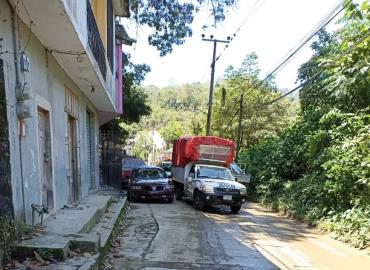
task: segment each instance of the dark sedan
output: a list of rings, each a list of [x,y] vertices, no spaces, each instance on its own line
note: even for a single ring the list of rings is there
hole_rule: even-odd
[[[122,160],[122,181],[121,179],[122,185],[122,189],[127,189],[128,187],[129,177],[130,179],[131,175],[133,168],[146,165],[144,161],[131,156],[125,156]]]
[[[156,199],[165,200],[168,202],[172,203],[174,199],[174,187],[171,180],[168,177],[163,169],[159,167],[149,166],[143,166],[133,169],[132,172],[131,177],[129,181],[128,192],[128,197],[129,201],[142,200],[149,200]]]

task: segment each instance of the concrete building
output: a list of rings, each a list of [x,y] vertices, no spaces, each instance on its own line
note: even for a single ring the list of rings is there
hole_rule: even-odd
[[[99,126],[122,112],[122,40],[115,39],[116,17],[129,16],[128,0],[50,0],[46,1],[24,0],[0,0],[0,215],[11,215],[16,221],[30,224],[32,220],[32,205],[45,205],[51,214],[66,205],[80,200],[96,190],[99,186],[99,162],[98,158],[99,140]]]

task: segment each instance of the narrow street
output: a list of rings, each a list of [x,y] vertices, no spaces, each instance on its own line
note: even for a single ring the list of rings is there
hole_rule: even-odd
[[[133,203],[125,219],[127,224],[119,238],[121,246],[115,249],[110,263],[117,269],[370,269],[370,257],[359,251],[329,237],[307,228],[296,222],[283,218],[252,203],[247,204],[239,215],[233,215],[225,208],[210,208],[203,212],[195,211],[192,207],[190,202],[182,202],[177,201],[173,204],[157,203]]]

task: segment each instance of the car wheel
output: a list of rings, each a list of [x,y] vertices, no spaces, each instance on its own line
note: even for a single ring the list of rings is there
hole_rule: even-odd
[[[130,202],[134,202],[134,200],[130,191],[128,191],[127,194],[127,200]]]
[[[200,196],[200,192],[197,190],[196,190],[193,195],[193,207],[198,210],[201,211],[204,209],[204,203]]]
[[[174,202],[174,198],[172,197],[173,198],[168,198],[167,201],[169,203],[173,203]]]
[[[234,205],[230,206],[231,212],[234,214],[240,213],[239,212],[242,206],[241,204],[237,204],[239,205]]]

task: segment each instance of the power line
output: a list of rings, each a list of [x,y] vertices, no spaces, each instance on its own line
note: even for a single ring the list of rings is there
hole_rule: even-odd
[[[325,70],[321,70],[321,71],[317,73],[310,78],[306,81],[298,86],[287,92],[281,96],[277,98],[272,101],[265,104],[262,104],[262,106],[268,106],[274,103],[275,103],[289,95],[298,90],[321,75]],[[355,43],[340,54],[334,59],[332,64],[329,66],[333,65],[333,63],[337,61],[346,54],[353,50],[354,49],[359,45],[365,41],[370,35],[370,31],[369,30],[366,34]]]
[[[353,2],[350,0],[345,4],[344,5],[342,0],[330,11],[328,15],[324,17],[314,29],[310,32],[300,41],[298,45],[294,46],[283,58],[275,68],[270,72],[265,77],[261,82],[263,82],[267,80],[277,73],[291,61],[298,52],[299,51],[315,36],[322,30],[339,14],[349,5]]]
[[[216,61],[216,57],[217,43],[229,43],[229,38],[226,39],[228,40],[222,40],[216,39],[211,35],[210,39],[205,38],[203,34],[202,36],[202,40],[205,41],[209,42],[213,42],[213,55],[211,67],[211,74],[210,89],[209,94],[208,111],[207,115],[206,134],[207,136],[211,135],[211,119],[213,100],[214,81],[215,69]]]
[[[232,35],[230,39],[230,42],[234,40],[236,38],[237,34],[247,22],[250,18],[251,19],[258,10],[264,3],[267,0],[256,0],[256,1],[244,19],[240,25]],[[231,45],[227,44],[224,48],[222,52],[217,56],[216,61],[220,60],[219,59],[223,54],[229,47]]]
[[[260,110],[277,102],[283,99],[293,93],[299,90],[304,86],[311,82],[321,75],[325,70],[322,70],[314,75],[303,83],[297,86],[289,91],[285,93],[281,96],[267,103],[262,104],[257,106],[259,107],[258,108],[254,108]],[[370,31],[368,31],[365,35],[360,38],[360,39],[338,55],[334,59],[331,65],[330,66],[334,64],[336,62],[342,57],[356,48],[367,39],[370,35]],[[229,127],[239,111],[239,109],[238,109],[233,116],[226,127],[223,132],[227,132],[226,131]],[[327,85],[330,84],[329,82]]]

